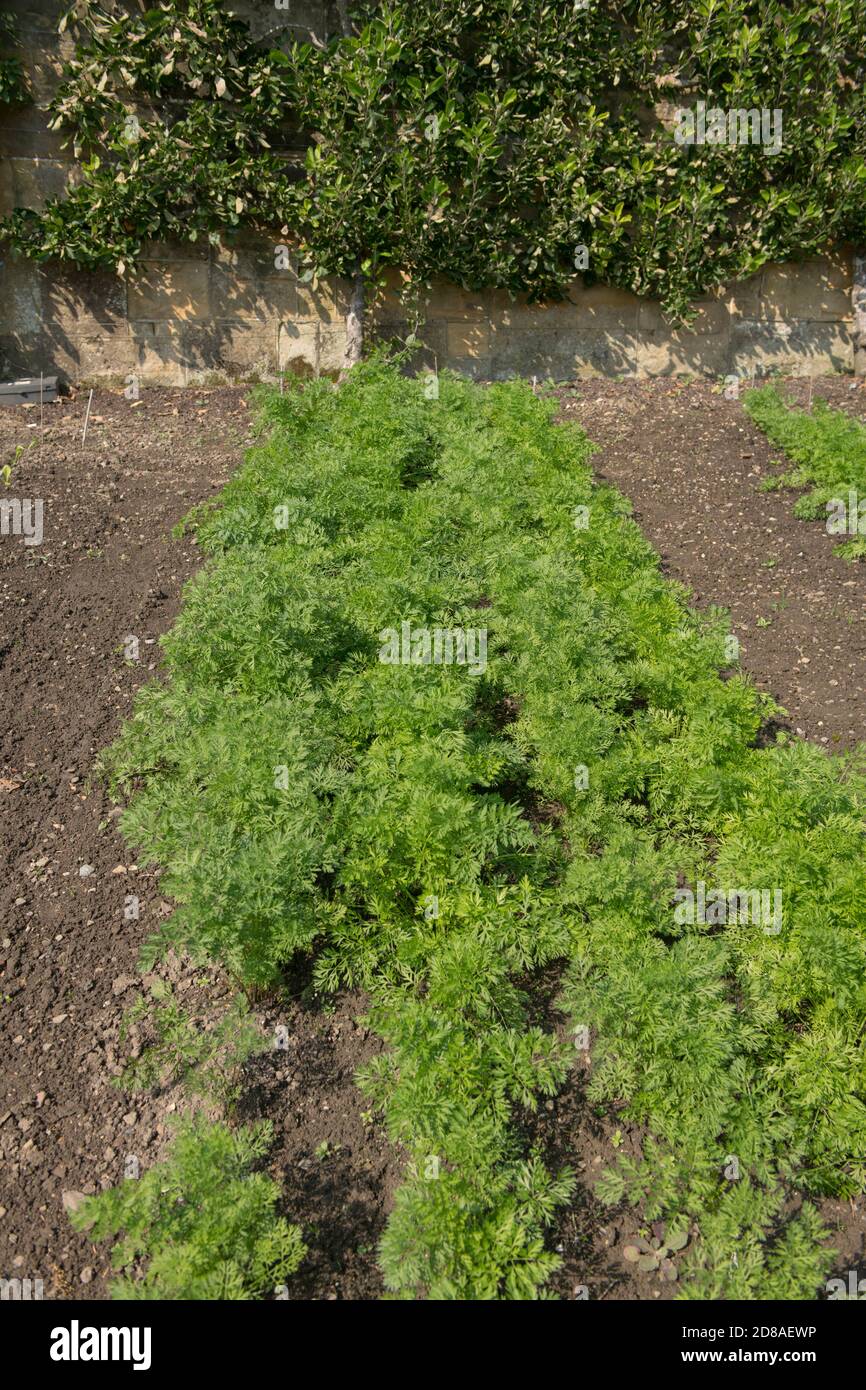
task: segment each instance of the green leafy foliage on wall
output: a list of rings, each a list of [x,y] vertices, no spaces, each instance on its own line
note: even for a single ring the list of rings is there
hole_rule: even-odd
[[[5,51],[0,56],[0,107],[18,105],[27,101],[30,89],[20,58],[16,54]],[[16,27],[14,19],[11,14],[0,11],[0,46],[6,51],[16,44]]]
[[[222,239],[244,225],[295,241],[307,277],[362,272],[369,285],[399,272],[407,305],[418,310],[433,276],[441,273],[469,288],[497,287],[543,299],[564,296],[577,272],[659,300],[674,319],[688,317],[694,299],[769,262],[807,256],[833,243],[864,240],[866,19],[860,0],[697,0],[596,0],[555,5],[543,0],[394,0],[352,6],[354,32],[301,43],[275,26],[262,41],[214,0],[176,0],[129,13],[78,0],[68,16],[78,43],[53,108],[54,125],[67,133],[84,175],[76,188],[38,213],[19,208],[3,226],[12,243],[29,254],[127,270],[152,238]],[[760,143],[677,143],[672,129],[676,109],[695,111],[698,101],[721,111],[779,113],[778,147]]]

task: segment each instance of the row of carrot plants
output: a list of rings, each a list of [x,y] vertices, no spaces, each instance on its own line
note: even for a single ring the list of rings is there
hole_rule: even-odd
[[[772,491],[786,488],[803,490],[793,506],[793,515],[799,519],[822,519],[829,534],[840,538],[835,552],[848,561],[857,561],[866,556],[866,425],[845,412],[831,408],[824,399],[816,398],[810,411],[793,407],[786,402],[774,384],[745,395],[744,407],[754,422],[795,466],[763,480],[762,489]]]

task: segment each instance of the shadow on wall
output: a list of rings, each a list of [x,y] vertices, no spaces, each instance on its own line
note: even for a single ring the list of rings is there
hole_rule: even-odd
[[[503,291],[468,292],[444,281],[435,282],[428,304],[428,321],[423,333],[433,365],[450,366],[483,380],[520,376],[563,381],[585,376],[642,376],[679,374],[744,377],[779,369],[813,375],[853,370],[853,332],[850,252],[793,265],[768,266],[753,277],[697,302],[695,320],[688,328],[672,328],[657,304],[608,285],[575,283],[565,301],[543,306],[529,304],[523,295],[512,302]],[[401,316],[396,280],[379,295],[370,315],[379,335],[404,340],[411,328]]]
[[[292,269],[278,269],[271,239],[248,237],[225,247],[149,247],[139,274],[128,283],[111,274],[38,265],[9,253],[0,267],[0,370],[5,377],[55,373],[68,383],[95,380],[122,386],[135,376],[142,384],[180,385],[273,378],[280,370],[306,376],[338,373],[345,347],[346,287],[340,284],[303,285]],[[841,258],[766,268],[756,276],[698,303],[696,320],[689,328],[673,329],[656,304],[607,286],[576,283],[566,301],[541,307],[496,291],[473,293],[443,281],[434,284],[422,337],[426,346],[413,360],[415,371],[449,367],[481,380],[519,376],[566,381],[585,376],[691,375],[742,378],[778,369],[815,375],[854,368],[849,261]],[[372,335],[405,341],[411,330],[393,287],[374,300],[368,317]]]
[[[780,369],[813,376],[853,370],[853,341],[849,329],[835,324],[775,324],[745,323],[731,325],[725,333],[704,335],[681,332],[635,332],[615,331],[528,333],[493,354],[486,374],[495,380],[536,375],[541,379],[568,380],[589,376],[632,377],[689,375],[719,378],[730,376],[747,377]]]
[[[73,383],[88,374],[120,378],[131,369],[132,357],[127,348],[125,285],[114,275],[65,269],[61,278],[51,264],[37,264],[7,251],[0,267],[0,368],[4,376],[38,375],[42,371]]]
[[[49,369],[70,383],[96,378],[121,384],[133,375],[150,384],[196,384],[206,380],[261,379],[272,377],[281,369],[310,375],[338,370],[343,360],[345,296],[341,287],[322,284],[314,289],[299,282],[293,266],[277,270],[273,240],[247,236],[225,247],[148,247],[139,272],[127,282],[110,273],[78,271],[54,264],[39,265],[11,254],[0,269],[0,371],[18,376]]]

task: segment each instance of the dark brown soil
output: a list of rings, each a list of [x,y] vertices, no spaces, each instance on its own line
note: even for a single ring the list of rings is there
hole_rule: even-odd
[[[554,1098],[540,1102],[537,1112],[525,1116],[523,1132],[524,1147],[537,1149],[550,1173],[571,1172],[576,1183],[569,1204],[559,1212],[547,1240],[548,1248],[556,1252],[562,1263],[547,1286],[559,1299],[603,1301],[665,1300],[675,1297],[676,1285],[655,1272],[642,1272],[624,1258],[623,1250],[639,1236],[663,1235],[663,1228],[646,1226],[640,1211],[623,1201],[615,1207],[605,1206],[594,1193],[596,1181],[605,1170],[614,1167],[619,1157],[641,1158],[641,1134],[635,1126],[619,1121],[609,1107],[596,1107],[585,1098],[591,1065],[591,1053],[575,1052],[575,1062],[563,1088]],[[570,1047],[574,1041],[565,1015],[557,1007],[563,963],[555,963],[520,983],[531,1001],[532,1022]]]
[[[107,1250],[72,1232],[63,1204],[63,1193],[91,1193],[120,1181],[128,1154],[149,1167],[170,1137],[170,1117],[186,1105],[179,1087],[130,1095],[112,1085],[128,1052],[118,1039],[122,1015],[141,993],[136,961],[141,943],[172,909],[160,896],[158,876],[131,863],[108,798],[88,781],[97,755],[115,737],[136,688],[158,668],[157,641],[176,615],[182,585],[200,561],[192,541],[170,539],[171,528],[193,504],[211,495],[239,464],[251,425],[244,390],[146,391],[138,405],[105,390],[93,396],[86,446],[81,443],[87,392],[45,408],[42,433],[38,407],[0,410],[0,463],[14,466],[6,497],[44,499],[43,544],[26,546],[19,535],[0,538],[0,656],[4,716],[0,744],[0,999],[0,1044],[4,1058],[0,1126],[0,1277],[42,1279],[46,1296],[106,1297]],[[290,1051],[272,1050],[252,1064],[246,1112],[267,1115],[276,1127],[270,1169],[284,1189],[286,1214],[301,1224],[311,1250],[297,1296],[371,1298],[381,1290],[373,1252],[398,1161],[377,1129],[364,1123],[352,1073],[375,1045],[354,1023],[362,1005],[347,997],[328,1016],[300,999],[258,1014],[269,1034],[278,1020],[290,1029]],[[158,969],[193,1016],[212,1021],[232,993],[218,972],[195,970],[172,957]],[[123,647],[128,635],[139,638],[139,661],[125,661]],[[140,897],[140,919],[125,921],[125,898]],[[327,1140],[327,1158],[314,1153]]]
[[[560,1299],[588,1299],[594,1301],[668,1300],[676,1296],[677,1284],[662,1277],[658,1271],[642,1272],[624,1258],[624,1251],[638,1236],[663,1238],[664,1224],[647,1225],[640,1210],[623,1201],[615,1207],[606,1206],[595,1196],[595,1182],[606,1169],[614,1167],[618,1157],[641,1158],[641,1135],[636,1128],[607,1114],[598,1115],[584,1093],[589,1071],[579,1061],[562,1091],[551,1101],[545,1103],[533,1127],[533,1136],[552,1172],[570,1168],[577,1178],[573,1198],[557,1219],[549,1244],[560,1256],[561,1266],[548,1285]],[[679,1265],[684,1257],[679,1254],[674,1262]]]
[[[303,996],[268,1010],[262,1021],[272,1036],[279,1023],[289,1029],[288,1052],[274,1050],[253,1059],[244,1071],[244,1093],[238,1109],[238,1119],[270,1118],[276,1132],[268,1171],[282,1189],[284,1215],[302,1226],[309,1251],[289,1288],[290,1299],[376,1299],[383,1290],[376,1249],[399,1177],[402,1163],[368,1110],[354,1080],[357,1068],[381,1050],[381,1043],[364,1025],[364,995],[348,993],[329,1001],[323,1010]]]

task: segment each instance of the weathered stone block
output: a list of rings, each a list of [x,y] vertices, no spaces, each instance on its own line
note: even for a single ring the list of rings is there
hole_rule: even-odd
[[[314,290],[310,284],[298,283],[296,287],[297,300],[296,317],[313,319],[325,325],[332,326],[344,320],[349,301],[349,287],[346,282],[336,279],[330,279],[318,283]]]
[[[748,376],[757,371],[805,369],[810,376],[853,371],[853,341],[849,326],[844,323],[798,321],[790,322],[744,320],[733,325],[731,344],[731,371],[741,376]]]
[[[187,366],[181,334],[181,325],[176,322],[151,321],[131,322],[129,326],[130,336],[136,355],[135,370],[144,385],[187,385]]]
[[[452,282],[441,277],[435,277],[429,297],[429,312],[431,317],[460,321],[481,321],[490,312],[495,291],[477,292],[466,291]]]
[[[127,286],[121,278],[111,273],[82,271],[69,266],[56,278],[47,275],[43,309],[47,318],[72,340],[86,336],[102,336],[100,329],[113,328],[127,337],[126,318]]]
[[[696,317],[688,327],[675,328],[662,311],[661,306],[654,301],[639,300],[638,331],[642,333],[650,332],[662,335],[691,335],[727,333],[730,327],[730,313],[726,303],[717,299],[705,299],[696,302],[693,307],[697,310]]]
[[[11,190],[8,182],[5,197],[11,199],[11,206],[42,210],[49,198],[65,196],[73,167],[67,159],[36,159],[15,157],[3,162],[7,171],[6,180],[11,181]]]
[[[386,283],[384,287],[378,288],[369,295],[366,311],[368,322],[373,325],[387,324],[406,321],[407,307],[400,296],[406,282],[403,275],[392,268],[386,272]],[[437,303],[432,306],[433,317],[440,317],[440,307]],[[424,305],[424,296],[421,300],[422,310]]]
[[[447,331],[448,325],[440,321],[429,321],[414,330],[416,336],[419,340],[419,345],[412,352],[410,363],[410,371],[423,370],[427,371],[448,365]],[[392,319],[377,324],[377,334],[385,341],[392,342],[397,340],[403,345],[413,331],[412,326],[406,320]]]
[[[43,309],[43,297],[47,290],[49,278],[43,268],[6,250],[0,266],[0,332],[30,335],[42,333],[46,327]]]
[[[259,330],[249,325],[214,320],[207,324],[184,322],[144,322],[130,324],[131,336],[137,352],[137,371],[144,385],[194,385],[206,382],[263,379],[276,374],[276,328]]]
[[[491,346],[491,336],[490,327],[485,323],[449,322],[447,326],[447,351],[449,358],[476,360],[489,355]]]
[[[570,292],[570,299],[578,311],[578,324],[581,332],[605,332],[630,333],[636,331],[638,322],[639,298],[627,291],[599,284],[585,287],[577,283]]]
[[[633,343],[631,375],[638,378],[660,375],[706,375],[720,377],[727,373],[730,360],[730,332],[700,334],[680,332],[639,334]]]
[[[501,311],[491,313],[491,323],[497,332],[511,332],[518,333],[538,331],[577,331],[583,322],[580,306],[570,299],[542,304],[530,304],[522,297]]]
[[[15,206],[14,183],[9,165],[8,159],[2,158],[0,162],[0,217],[6,218],[13,210]]]
[[[344,365],[346,346],[346,334],[344,325],[333,325],[331,326],[322,326],[320,330],[318,348],[319,353],[318,364],[319,373],[333,376],[339,374]]]
[[[21,37],[25,45],[18,50],[18,55],[26,72],[32,100],[41,107],[46,107],[52,100],[62,79],[64,54],[59,44],[47,48],[31,47],[27,36],[22,33]],[[37,42],[39,36],[33,35]]]
[[[757,319],[760,315],[761,297],[763,282],[763,270],[743,280],[735,283],[720,292],[732,318]]]
[[[800,264],[768,265],[764,270],[759,313],[757,317],[770,320],[788,320],[804,319],[816,322],[829,322],[848,319],[852,316],[851,295],[851,262],[841,258],[834,260],[822,258],[806,261]]]
[[[276,23],[285,25],[292,38],[308,39],[312,31],[322,41],[327,35],[339,32],[339,18],[335,15],[328,16],[331,8],[322,0],[285,0],[280,10],[270,6],[263,8],[259,0],[237,0],[232,9],[247,22],[256,36],[261,37],[272,34]]]
[[[393,266],[385,271],[385,286],[379,287],[369,295],[368,304],[369,313],[375,312],[382,316],[394,318],[399,318],[404,311],[400,297],[400,290],[404,282],[402,276]]]
[[[209,289],[209,265],[194,261],[160,261],[145,264],[128,288],[128,312],[130,320],[168,321],[208,318],[211,312]]]
[[[59,40],[69,35],[60,36],[57,32],[57,25],[61,10],[53,5],[39,3],[34,5],[33,0],[4,0],[4,11],[11,13],[14,18],[16,32],[23,38],[26,33],[31,32],[38,33],[47,48],[59,46]]]
[[[70,354],[74,363],[73,379],[82,383],[105,383],[124,387],[132,375],[137,375],[139,360],[138,349],[127,332],[108,333],[83,337],[70,343]]]
[[[148,262],[161,263],[194,261],[210,264],[212,248],[207,239],[194,242],[170,242],[148,241],[143,243],[141,260],[143,265]]]
[[[493,368],[493,360],[489,357],[482,358],[451,358],[445,365],[451,370],[467,377],[472,380],[483,381],[495,379]]]
[[[318,375],[319,365],[319,343],[320,327],[317,323],[307,322],[284,322],[279,325],[279,370],[303,377]]]
[[[63,133],[48,130],[49,114],[31,102],[0,109],[0,150],[5,156],[26,158],[39,157],[65,158],[71,160],[71,152],[63,150]]]
[[[38,376],[43,370],[46,376],[57,374],[68,380],[71,374],[65,368],[73,365],[63,346],[51,342],[47,334],[41,331],[0,332],[0,378],[11,379],[27,376]]]
[[[183,358],[187,382],[193,384],[211,381],[262,380],[273,378],[277,370],[277,323],[259,328],[247,322],[243,323],[213,320],[207,324],[190,323],[182,325],[181,336]]]
[[[580,331],[570,329],[566,331],[537,331],[511,334],[503,330],[495,335],[491,374],[497,379],[522,376],[559,381],[591,376],[627,374],[631,367],[630,337],[620,338],[598,330]]]
[[[274,271],[272,254],[267,261],[261,254],[245,251],[233,251],[229,257],[221,254],[212,261],[210,283],[212,312],[217,317],[262,324],[298,314],[297,282],[292,270]]]

